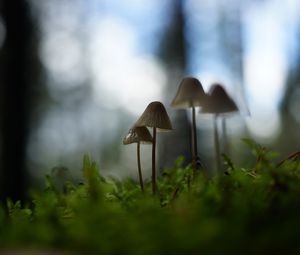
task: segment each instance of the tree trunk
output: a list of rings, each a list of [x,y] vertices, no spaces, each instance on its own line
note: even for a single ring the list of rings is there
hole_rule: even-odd
[[[26,189],[28,176],[26,172],[26,146],[28,130],[29,114],[29,106],[30,102],[28,101],[29,89],[28,69],[30,65],[28,56],[30,52],[29,48],[31,32],[31,27],[29,13],[29,7],[24,0],[4,0],[2,4],[2,14],[6,28],[6,35],[4,44],[1,54],[1,68],[2,72],[1,77],[1,140],[2,144],[1,157],[1,191],[0,195],[1,201],[5,201],[9,196],[13,201],[26,199]]]

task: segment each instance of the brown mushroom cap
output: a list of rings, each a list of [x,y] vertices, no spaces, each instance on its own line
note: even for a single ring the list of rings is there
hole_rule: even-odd
[[[137,142],[144,143],[152,143],[152,137],[149,131],[146,127],[136,127],[134,126],[129,130],[127,135],[125,136],[123,140],[123,144],[125,145],[133,143],[139,143]]]
[[[164,130],[171,130],[173,129],[168,115],[164,106],[161,102],[155,101],[150,103],[135,124],[135,126],[139,127],[140,126],[145,126],[158,128]]]
[[[203,106],[201,110],[201,112],[206,113],[214,113],[218,114],[227,113],[231,112],[238,111],[238,107],[237,106],[233,100],[227,93],[223,86],[219,84],[213,84],[210,89]]]
[[[180,84],[176,95],[171,104],[172,107],[179,108],[188,108],[193,107],[200,106],[204,103],[205,93],[203,89],[202,85],[198,79],[191,77],[187,77],[182,80]]]

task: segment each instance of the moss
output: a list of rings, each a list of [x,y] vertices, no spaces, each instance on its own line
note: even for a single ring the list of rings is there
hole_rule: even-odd
[[[79,185],[68,182],[62,191],[56,188],[50,176],[46,178],[46,189],[42,192],[32,193],[32,202],[26,206],[8,200],[7,209],[0,208],[0,247],[9,247],[20,248],[33,247],[66,251],[75,254],[182,254],[221,254],[245,252],[255,254],[283,252],[287,254],[299,254],[300,246],[298,241],[300,229],[300,159],[287,160],[279,165],[275,165],[273,153],[248,140],[247,141],[257,160],[248,168],[238,167],[226,156],[227,165],[226,174],[209,179],[200,174],[190,179],[193,172],[190,166],[184,167],[182,157],[175,163],[173,169],[166,169],[158,181],[158,192],[155,196],[151,195],[151,182],[146,182],[144,195],[140,190],[139,184],[130,179],[122,181],[102,177],[97,165],[89,156],[85,156],[82,169],[85,182]],[[187,183],[192,179],[191,185]]]

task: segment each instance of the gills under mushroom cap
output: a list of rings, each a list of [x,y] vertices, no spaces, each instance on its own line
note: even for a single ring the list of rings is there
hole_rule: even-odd
[[[198,79],[191,77],[187,77],[182,80],[180,84],[176,95],[171,104],[172,107],[179,108],[187,108],[199,106],[202,106],[203,103],[205,98],[205,93],[203,89],[202,85]]]
[[[150,103],[135,124],[135,126],[139,127],[141,126],[145,126],[158,128],[164,130],[171,130],[173,129],[168,115],[164,106],[161,102],[156,101]]]
[[[152,143],[152,137],[149,131],[146,127],[136,127],[134,126],[129,130],[127,135],[124,137],[123,142],[124,145],[135,143]]]
[[[236,104],[233,100],[227,93],[223,86],[219,84],[213,84],[210,89],[208,94],[206,97],[205,101],[201,110],[201,112],[206,113],[217,113],[215,114],[227,113],[231,112],[238,111],[238,108]]]

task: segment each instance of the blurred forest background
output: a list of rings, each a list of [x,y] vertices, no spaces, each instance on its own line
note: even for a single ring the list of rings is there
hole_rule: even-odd
[[[98,161],[103,174],[121,177],[136,176],[135,160],[135,146],[122,146],[122,138],[151,101],[163,101],[176,130],[159,136],[159,169],[172,166],[178,156],[183,155],[190,161],[190,120],[186,111],[172,109],[169,105],[183,76],[193,76],[199,79],[207,92],[212,82],[222,82],[239,107],[241,113],[228,117],[229,148],[227,152],[237,163],[247,162],[248,153],[239,139],[249,136],[285,156],[300,148],[300,0],[150,0],[29,0],[1,0],[0,5],[0,83],[0,191],[1,199],[9,195],[14,199],[25,199],[27,187],[38,187],[45,175],[60,169],[69,169],[70,178],[79,178],[83,153],[89,153]],[[213,149],[212,116],[197,114],[199,153],[206,167],[213,168]],[[150,145],[142,147],[142,161],[148,176],[150,168]]]

